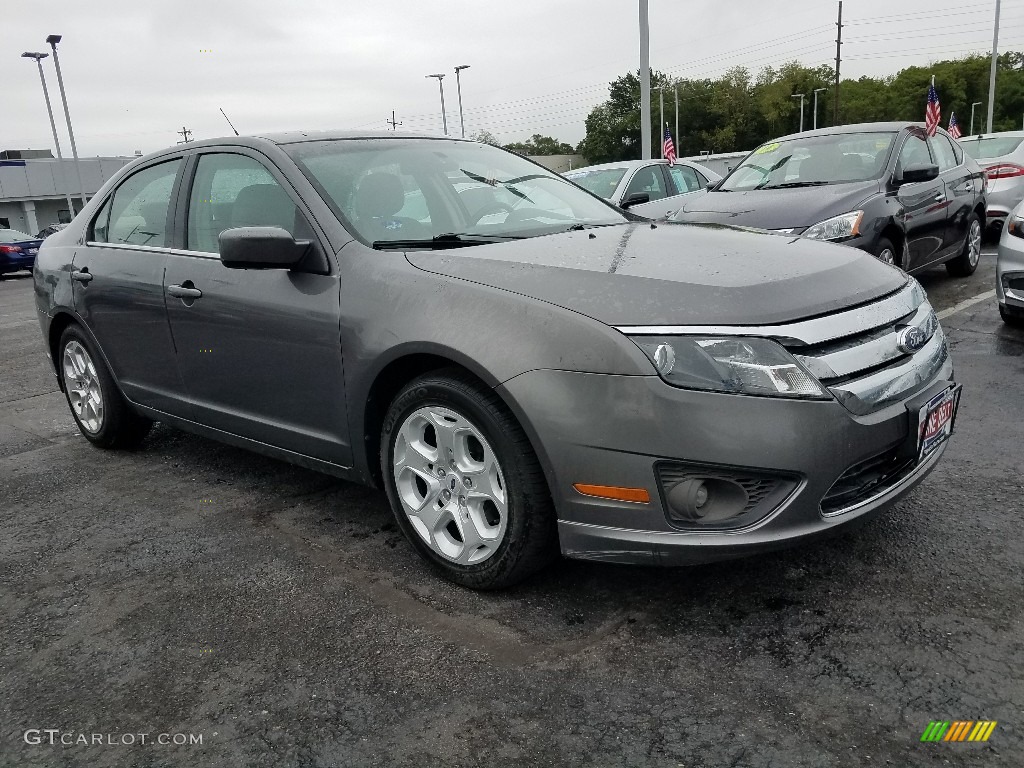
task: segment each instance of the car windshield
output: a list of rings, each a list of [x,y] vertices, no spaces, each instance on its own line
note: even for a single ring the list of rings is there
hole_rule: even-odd
[[[569,173],[565,174],[565,177],[587,190],[605,199],[611,199],[626,171],[625,167],[610,169],[593,170]]]
[[[970,137],[959,142],[967,154],[976,160],[998,157],[1013,153],[1024,140],[1024,136],[990,136],[988,137]]]
[[[283,147],[336,213],[361,240],[375,247],[431,248],[484,243],[535,236],[585,227],[618,224],[627,220],[613,208],[579,189],[560,176],[509,152],[481,143],[436,139],[362,139],[303,142]]]
[[[0,229],[0,243],[13,243],[34,240],[35,238],[28,234],[12,229]]]
[[[861,133],[803,136],[781,141],[771,141],[757,148],[719,185],[718,190],[732,191],[813,186],[864,181],[880,178],[886,169],[890,153],[897,134],[893,132],[867,132]]]

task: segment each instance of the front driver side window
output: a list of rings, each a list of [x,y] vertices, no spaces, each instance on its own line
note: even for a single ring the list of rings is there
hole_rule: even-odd
[[[637,171],[630,181],[625,194],[625,200],[635,194],[647,193],[650,201],[655,201],[666,197],[664,181],[659,166],[647,166]]]
[[[244,155],[227,153],[211,153],[200,156],[190,196],[187,231],[188,235],[187,246],[189,250],[210,253],[219,253],[218,236],[225,229],[242,227],[263,226],[283,228],[297,239],[312,239],[312,231],[305,218],[287,193],[266,167],[254,159]]]
[[[149,167],[129,177],[116,190],[110,203],[109,225],[104,227],[98,216],[94,226],[93,237],[99,242],[160,247],[170,247],[170,234],[167,229],[168,208],[172,191],[181,160],[176,160]]]

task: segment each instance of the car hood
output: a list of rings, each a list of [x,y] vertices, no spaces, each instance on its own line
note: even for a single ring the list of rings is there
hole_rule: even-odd
[[[752,325],[788,322],[824,314],[881,297],[902,287],[907,276],[857,249],[791,237],[713,225],[651,224],[640,222],[516,241],[442,251],[409,251],[408,262],[422,270],[518,293],[581,313],[611,325]]]
[[[770,229],[803,229],[828,218],[855,210],[871,195],[880,191],[880,182],[875,181],[786,189],[737,191],[726,192],[711,191],[699,196],[690,198],[673,217],[675,221],[698,223],[718,223]]]

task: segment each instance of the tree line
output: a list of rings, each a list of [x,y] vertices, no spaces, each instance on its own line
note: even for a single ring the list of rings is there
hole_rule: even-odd
[[[843,80],[840,85],[838,124],[834,120],[834,70],[828,65],[811,68],[792,61],[778,68],[766,67],[753,76],[748,68],[734,67],[717,79],[676,79],[652,70],[652,148],[660,147],[663,125],[659,125],[659,99],[654,87],[664,87],[664,118],[675,136],[676,117],[675,90],[679,96],[677,151],[678,156],[749,150],[771,138],[799,131],[800,105],[794,94],[805,93],[804,129],[810,129],[813,124],[813,90],[823,88],[818,100],[818,126],[893,120],[923,121],[928,87],[934,74],[942,108],[943,128],[954,110],[964,135],[969,132],[972,102],[983,102],[976,107],[974,133],[984,130],[986,122],[990,57],[974,55],[905,69],[892,76]],[[639,159],[641,150],[640,71],[624,74],[609,84],[609,98],[591,111],[586,119],[586,136],[574,149],[591,163]],[[993,127],[995,131],[1020,130],[1024,119],[1024,52],[1007,52],[998,57],[996,98]],[[534,135],[530,140],[505,146],[524,154],[567,154],[574,148],[551,137]],[[480,138],[499,143],[489,134]]]

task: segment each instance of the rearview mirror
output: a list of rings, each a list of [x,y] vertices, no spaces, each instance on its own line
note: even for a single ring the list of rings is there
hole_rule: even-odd
[[[296,266],[304,257],[310,244],[309,241],[296,241],[290,233],[280,227],[242,227],[224,230],[218,237],[220,259],[225,267],[247,269],[289,269]]]
[[[931,164],[915,164],[904,168],[900,174],[898,174],[894,180],[896,184],[926,182],[937,178],[939,174],[939,169],[937,165]]]
[[[626,209],[632,206],[650,202],[650,194],[645,192],[643,193],[631,193],[628,197],[624,198],[620,204],[621,208]]]

